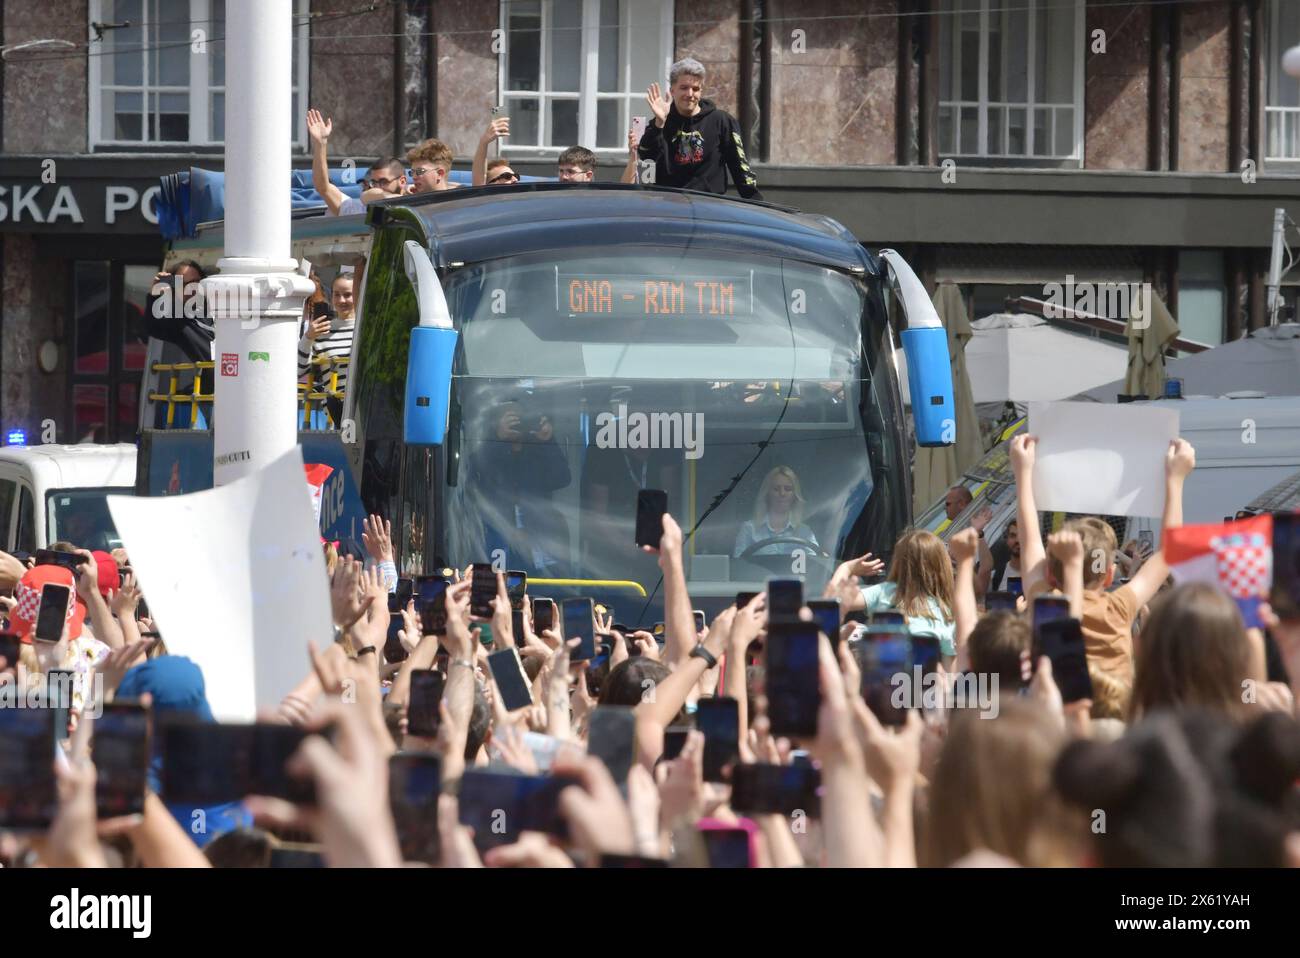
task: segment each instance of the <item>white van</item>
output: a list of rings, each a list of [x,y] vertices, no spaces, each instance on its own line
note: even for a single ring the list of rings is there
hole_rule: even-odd
[[[122,545],[105,502],[108,495],[135,495],[136,447],[130,443],[110,444],[0,446],[0,547],[6,552],[31,552],[63,539],[84,548],[107,551]]]

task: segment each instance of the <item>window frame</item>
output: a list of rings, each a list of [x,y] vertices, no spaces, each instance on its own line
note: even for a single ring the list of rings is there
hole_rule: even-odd
[[[211,58],[209,44],[215,42],[225,43],[225,37],[206,40],[201,53],[191,53],[189,61],[189,84],[185,88],[150,84],[146,62],[142,85],[104,84],[103,79],[105,53],[95,48],[96,38],[90,24],[107,20],[104,11],[107,0],[89,0],[87,29],[90,48],[87,82],[88,144],[91,151],[155,150],[160,152],[180,150],[216,150],[224,147],[224,139],[216,140],[211,137],[213,93],[225,93],[226,85],[216,86],[210,83]],[[121,140],[105,137],[104,94],[113,91],[140,93],[147,108],[151,93],[186,92],[189,97],[189,139],[185,141],[167,140]],[[299,152],[307,150],[306,105],[309,101],[310,51],[309,0],[293,0],[298,61],[294,82],[298,91],[300,108],[295,112],[293,148]],[[188,0],[191,33],[196,24],[209,25],[211,18],[212,0]],[[147,33],[141,54],[150,48]],[[147,13],[150,0],[142,0]],[[196,110],[195,103],[202,103],[202,109]]]
[[[512,0],[499,0],[499,22],[503,44],[502,54],[498,56],[497,103],[504,107],[509,99],[532,99],[538,101],[538,139],[543,142],[550,136],[548,103],[557,100],[578,100],[578,145],[596,144],[597,135],[597,102],[603,100],[634,102],[637,92],[601,92],[597,90],[599,65],[600,0],[582,0],[579,92],[553,92],[548,87],[547,65],[550,54],[551,17],[554,0],[541,0],[541,40],[539,47],[538,91],[515,91],[507,89],[509,46],[509,10]],[[662,76],[656,81],[664,84],[675,55],[673,27],[674,0],[656,0],[659,15],[658,32]],[[630,30],[622,25],[637,11],[643,12],[651,6],[643,0],[619,0],[619,55],[624,71],[630,70]],[[501,146],[501,155],[542,157],[556,156],[569,146],[521,145],[505,140]],[[598,157],[626,156],[626,142],[614,147],[588,146]]]
[[[1272,101],[1274,93],[1274,84],[1283,72],[1281,66],[1282,55],[1290,48],[1280,34],[1279,21],[1282,4],[1275,0],[1268,0],[1264,16],[1265,41],[1264,46],[1264,65],[1266,72],[1263,94],[1263,119],[1261,135],[1263,142],[1259,144],[1259,154],[1264,165],[1283,170],[1294,170],[1300,166],[1300,102],[1295,106],[1274,105]],[[1272,122],[1274,115],[1282,118],[1282,128],[1279,138],[1283,143],[1288,139],[1285,134],[1287,125],[1293,126],[1296,149],[1294,156],[1270,155],[1270,144],[1272,140]],[[1296,36],[1293,45],[1300,44],[1300,36]]]
[[[938,156],[967,162],[1038,166],[1082,166],[1084,161],[1085,115],[1086,6],[1083,0],[1074,0],[1075,54],[1072,73],[1073,151],[1070,155],[1025,153],[1019,154],[987,152],[990,108],[1026,110],[1026,149],[1032,151],[1034,138],[1034,109],[1047,108],[1051,110],[1051,137],[1054,142],[1058,111],[1068,105],[1035,100],[1035,20],[1038,9],[1036,3],[1027,7],[1026,39],[1027,43],[1027,98],[1024,102],[991,101],[988,89],[989,32],[991,11],[1000,13],[1003,9],[997,0],[979,0],[979,59],[977,100],[939,100],[934,120],[936,143],[939,138],[939,118],[945,107],[954,109],[954,151],[945,151],[941,142]],[[962,109],[977,108],[977,146],[981,152],[961,153],[960,121]],[[960,50],[959,31],[960,18],[965,15],[960,0],[946,0],[952,6],[940,14],[948,18],[950,46]],[[950,61],[955,90],[960,84],[960,55]],[[1009,143],[1010,131],[1008,122],[1002,126],[1004,143]],[[944,51],[941,44],[938,56],[951,55],[953,50]]]

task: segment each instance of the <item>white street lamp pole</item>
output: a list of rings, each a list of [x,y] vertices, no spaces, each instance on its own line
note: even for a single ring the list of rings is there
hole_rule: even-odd
[[[305,299],[314,288],[291,256],[291,223],[289,179],[292,140],[291,113],[293,0],[229,0],[226,6],[225,245],[218,273],[203,282],[215,330],[214,486],[224,485],[257,471],[293,448],[297,440],[297,357],[298,325]]]

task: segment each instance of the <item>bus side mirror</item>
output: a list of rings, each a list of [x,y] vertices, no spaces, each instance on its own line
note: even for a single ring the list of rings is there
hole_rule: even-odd
[[[908,381],[917,446],[932,447],[954,445],[956,441],[955,408],[947,334],[924,287],[901,255],[888,249],[878,251],[895,282],[907,321],[907,328],[900,333],[907,363]]]
[[[415,290],[419,311],[419,325],[411,328],[404,402],[403,440],[407,445],[420,446],[441,445],[446,435],[453,361],[459,333],[453,328],[443,289],[425,249],[418,243],[408,240],[404,245],[405,271]]]

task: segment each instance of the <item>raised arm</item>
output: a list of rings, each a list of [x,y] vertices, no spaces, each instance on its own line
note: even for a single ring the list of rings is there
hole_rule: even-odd
[[[1021,544],[1021,562],[1023,594],[1028,598],[1032,597],[1034,588],[1042,585],[1046,578],[1046,558],[1033,489],[1033,472],[1035,461],[1037,437],[1021,433],[1011,440],[1010,457],[1017,488],[1017,507],[1019,536]]]
[[[486,176],[487,156],[489,145],[500,137],[509,135],[509,117],[494,117],[485,129],[478,142],[472,163],[472,186],[476,187],[485,185],[487,181]]]
[[[659,562],[663,575],[665,602],[665,644],[663,660],[671,669],[685,661],[696,644],[696,635],[692,606],[685,579],[682,530],[670,514],[663,515],[663,530],[659,552]],[[651,552],[650,547],[643,547],[644,551]]]
[[[312,108],[307,113],[307,125],[312,151],[312,176],[313,186],[317,193],[321,195],[332,214],[338,215],[346,197],[341,190],[330,181],[329,176],[327,149],[327,141],[332,132],[332,119],[325,119],[318,109]]]
[[[979,540],[976,532],[972,527],[955,534],[949,541],[950,553],[957,563],[954,600],[955,633],[954,637],[957,654],[957,671],[964,671],[969,665],[966,652],[968,639],[978,620],[978,611],[974,580],[974,561]]]
[[[1136,595],[1139,608],[1151,600],[1170,574],[1163,548],[1164,537],[1170,529],[1180,527],[1183,523],[1183,489],[1186,478],[1195,468],[1195,451],[1192,445],[1184,439],[1171,440],[1165,456],[1165,503],[1162,518],[1162,530],[1161,547],[1138,571],[1128,584]]]
[[[1082,539],[1076,531],[1061,531],[1051,534],[1048,538],[1047,548],[1051,555],[1061,561],[1063,574],[1062,590],[1069,600],[1071,617],[1077,619],[1082,617],[1084,586],[1083,568],[1084,564],[1084,551]]]

